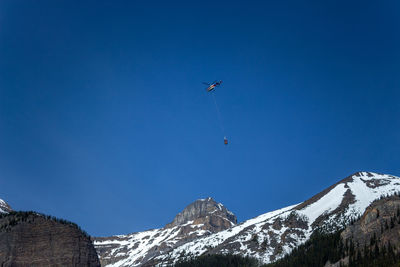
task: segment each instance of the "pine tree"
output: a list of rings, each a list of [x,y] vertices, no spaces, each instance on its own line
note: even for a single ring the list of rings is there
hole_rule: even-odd
[[[377,243],[375,243],[374,252],[374,257],[377,258],[378,258],[379,254],[379,248]]]

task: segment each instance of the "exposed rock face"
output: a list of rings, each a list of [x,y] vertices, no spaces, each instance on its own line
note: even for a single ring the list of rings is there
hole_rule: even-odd
[[[375,245],[381,251],[383,248],[388,249],[389,245],[393,248],[394,255],[400,253],[400,199],[399,194],[385,197],[374,202],[369,206],[361,217],[353,223],[347,226],[341,233],[342,244],[350,244],[350,241],[354,246],[354,251],[363,256],[355,256],[358,257],[364,257],[370,253],[367,251],[375,251]],[[324,267],[334,267],[347,266],[349,263],[349,256],[347,255],[337,262],[333,263],[327,262]]]
[[[165,228],[170,228],[175,226],[182,225],[190,221],[193,221],[193,224],[208,224],[208,230],[215,232],[226,229],[237,223],[237,219],[235,215],[231,212],[226,209],[222,204],[215,202],[215,200],[210,197],[206,199],[200,199],[192,203],[186,207],[183,211],[176,215],[172,223],[166,225]]]
[[[0,213],[7,213],[12,211],[11,207],[7,204],[4,200],[0,199]]]
[[[39,266],[100,266],[99,260],[90,238],[75,225],[65,221],[52,219],[48,217],[31,212],[11,212],[0,217],[0,266],[14,266],[18,267]]]
[[[218,203],[211,198],[198,200],[187,206],[183,211],[178,214],[172,222],[163,228],[125,235],[109,237],[95,238],[95,246],[100,258],[101,264],[104,266],[110,264],[115,264],[118,266],[153,266],[160,261],[154,259],[158,256],[165,255],[174,248],[189,241],[193,240],[201,236],[209,235],[216,232],[227,229],[236,224],[237,220],[235,215],[224,207],[221,203]]]
[[[395,195],[390,197],[379,200],[375,202],[369,207],[366,210],[362,217],[352,225],[350,225],[342,232],[341,236],[344,241],[351,239],[353,240],[354,244],[359,244],[359,248],[362,249],[364,245],[368,247],[371,243],[371,239],[376,239],[380,247],[385,246],[390,242],[392,246],[399,247],[400,243],[400,197]]]

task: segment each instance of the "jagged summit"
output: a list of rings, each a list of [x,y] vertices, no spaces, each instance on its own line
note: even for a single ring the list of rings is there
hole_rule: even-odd
[[[210,223],[213,219],[215,226],[223,224],[223,228],[229,227],[237,223],[237,219],[235,215],[224,207],[221,203],[217,203],[213,198],[209,197],[205,199],[199,199],[192,203],[187,206],[183,211],[176,215],[174,219],[171,223],[166,225],[166,228],[172,227],[184,224],[192,220],[194,224],[205,223]]]
[[[356,172],[322,191],[304,202],[266,213],[236,225],[236,217],[221,204],[210,198],[196,200],[176,216],[173,221],[164,228],[132,234],[127,236],[120,236],[101,239],[96,237],[95,245],[104,265],[123,266],[166,266],[182,258],[189,258],[199,256],[203,254],[223,254],[228,253],[254,257],[265,263],[275,261],[309,239],[312,233],[317,229],[334,230],[363,214],[368,206],[375,200],[382,196],[391,195],[400,191],[400,179],[395,176],[370,172]]]
[[[200,237],[210,235],[217,232],[228,229],[237,223],[236,216],[221,204],[216,202],[213,198],[209,197],[205,199],[199,199],[190,204],[181,212],[175,216],[174,220],[163,228],[125,235],[119,235],[119,236],[95,238],[95,246],[99,254],[102,266],[110,264],[114,266],[155,266],[154,258],[158,256],[167,254],[170,251],[178,246]]]
[[[0,199],[0,213],[8,213],[12,211],[11,207],[8,205],[9,204],[4,201],[5,200]]]
[[[341,205],[348,205],[355,201],[353,191],[358,191],[364,186],[371,188],[376,188],[380,186],[384,186],[388,184],[392,181],[395,186],[396,182],[400,182],[399,178],[389,175],[370,172],[355,172],[355,173],[341,180],[305,201],[299,204],[295,209],[300,210],[309,205],[316,202],[336,188],[343,188],[348,189],[341,193],[346,201]],[[354,185],[351,188],[350,185]]]

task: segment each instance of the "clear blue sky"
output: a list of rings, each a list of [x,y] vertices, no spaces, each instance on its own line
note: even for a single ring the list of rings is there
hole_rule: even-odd
[[[363,170],[400,175],[400,2],[394,1],[28,1],[2,0],[0,4],[0,197],[17,210],[34,210],[76,222],[90,234],[98,236],[121,234],[163,226],[188,204],[196,199],[211,196],[234,212],[241,221],[278,208],[300,202],[356,171]],[[230,143],[225,147],[212,98],[205,91],[202,82],[223,79],[223,85],[215,91]]]

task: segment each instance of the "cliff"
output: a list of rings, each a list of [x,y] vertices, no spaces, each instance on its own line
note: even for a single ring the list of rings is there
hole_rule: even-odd
[[[101,266],[93,245],[89,236],[79,228],[76,224],[31,212],[11,212],[7,214],[2,214],[0,218],[0,265],[5,267],[10,266],[16,267],[35,266]]]

